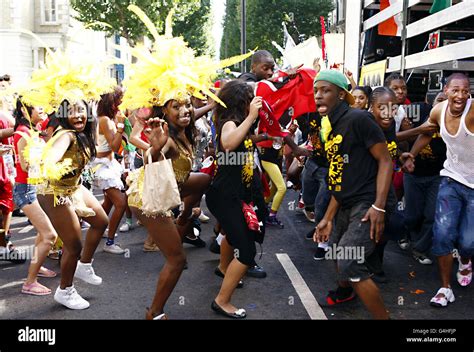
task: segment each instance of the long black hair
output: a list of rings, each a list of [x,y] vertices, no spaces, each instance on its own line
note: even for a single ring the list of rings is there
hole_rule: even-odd
[[[86,126],[83,132],[79,132],[75,131],[73,126],[69,122],[68,115],[69,117],[69,111],[71,111],[72,105],[68,100],[64,100],[60,105],[59,109],[54,115],[55,118],[57,118],[61,127],[67,130],[71,130],[75,132],[80,149],[86,154],[89,159],[92,159],[96,157],[96,132],[97,124],[96,120],[92,114],[90,107],[85,101],[82,102],[86,105],[87,119]]]
[[[245,120],[249,111],[249,106],[254,97],[253,89],[246,82],[239,80],[234,80],[227,83],[219,92],[218,97],[225,103],[227,107],[217,104],[216,113],[216,120],[218,133],[220,136],[222,128],[227,121],[232,121],[239,125]]]
[[[21,125],[25,126],[29,129],[30,129],[32,125],[30,122],[29,117],[30,119],[34,109],[34,108],[28,105],[24,104],[21,100],[21,96],[17,98],[15,110],[13,114],[13,115],[15,119],[15,125],[14,130],[16,131],[19,126]],[[25,116],[22,109],[26,109],[28,116]]]

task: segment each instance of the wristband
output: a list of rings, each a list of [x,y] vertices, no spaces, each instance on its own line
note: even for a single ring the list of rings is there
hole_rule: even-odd
[[[386,213],[386,210],[382,209],[379,208],[374,205],[372,205],[372,208],[375,210],[379,212]]]

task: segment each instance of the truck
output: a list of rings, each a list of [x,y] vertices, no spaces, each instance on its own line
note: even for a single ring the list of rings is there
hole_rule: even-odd
[[[430,100],[443,89],[446,77],[453,72],[465,72],[470,76],[471,90],[474,85],[474,0],[442,0],[442,7],[438,0],[337,0],[339,27],[344,29],[345,34],[344,53],[344,67],[353,72],[357,82],[361,85],[380,86],[387,75],[398,72],[408,80],[408,88],[411,99],[419,101]]]

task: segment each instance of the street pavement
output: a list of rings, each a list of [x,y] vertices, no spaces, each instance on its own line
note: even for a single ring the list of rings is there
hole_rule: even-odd
[[[269,228],[262,249],[262,256],[257,255],[257,262],[268,272],[268,277],[263,279],[244,277],[244,288],[236,290],[233,299],[234,304],[247,310],[248,319],[302,320],[315,319],[343,320],[354,319],[371,319],[359,299],[333,308],[320,307],[317,303],[330,289],[335,289],[335,267],[331,261],[314,261],[313,256],[316,245],[305,239],[305,235],[314,225],[308,222],[303,214],[294,209],[297,194],[289,190],[278,217],[285,225],[284,229]],[[135,227],[130,233],[119,234],[118,242],[129,251],[123,257],[102,252],[103,239],[95,255],[94,268],[103,281],[102,286],[92,286],[76,279],[75,284],[78,292],[92,304],[89,309],[82,311],[71,311],[54,302],[52,295],[39,297],[20,294],[21,286],[27,272],[28,264],[15,265],[8,262],[0,262],[0,319],[143,319],[154,294],[158,274],[164,262],[162,253],[144,253],[142,249],[146,234],[144,227]],[[432,320],[469,319],[474,318],[474,287],[462,288],[457,284],[454,273],[452,284],[457,302],[444,309],[437,309],[429,306],[429,301],[439,287],[437,264],[426,266],[417,263],[408,253],[401,250],[396,243],[390,242],[386,249],[385,270],[390,282],[379,286],[385,302],[393,319],[428,319]],[[196,248],[185,243],[188,265],[167,304],[165,310],[170,319],[186,320],[191,319],[226,319],[213,312],[210,306],[220,287],[221,279],[213,273],[218,263],[218,255],[212,253],[206,248]],[[12,225],[13,241],[17,247],[32,246],[36,233],[24,217],[14,217]],[[209,244],[213,237],[212,227],[215,221],[211,218],[210,224],[203,224],[202,238]],[[40,282],[55,290],[59,283],[59,278],[49,279],[40,278]],[[59,262],[47,259],[45,266],[59,273]],[[205,213],[210,215],[203,202]]]

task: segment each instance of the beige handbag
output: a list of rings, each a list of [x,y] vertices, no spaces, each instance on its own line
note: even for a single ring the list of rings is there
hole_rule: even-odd
[[[148,162],[145,166],[145,172],[142,197],[143,197],[143,204],[141,209],[145,215],[150,216],[163,215],[168,216],[170,210],[177,207],[181,204],[180,194],[175,175],[173,169],[171,160],[165,158],[164,154],[162,153],[164,160],[156,162],[153,162],[150,152],[148,154]]]

